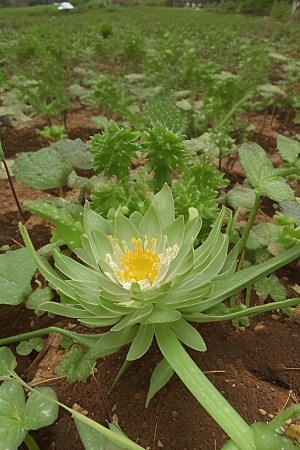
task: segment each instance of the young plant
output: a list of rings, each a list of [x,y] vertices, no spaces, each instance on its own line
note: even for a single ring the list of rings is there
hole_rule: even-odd
[[[65,126],[52,125],[51,127],[47,126],[45,126],[43,130],[38,130],[37,128],[36,132],[46,139],[50,139],[55,142],[64,139],[65,139],[69,136],[66,133],[66,131]]]
[[[246,309],[241,305],[238,311],[228,309],[222,302],[236,293],[294,259],[300,255],[300,244],[262,264],[235,272],[239,247],[235,248],[227,255],[229,237],[221,232],[225,211],[221,211],[207,240],[199,247],[194,250],[193,245],[201,226],[201,221],[195,208],[190,208],[189,220],[186,224],[182,216],[175,219],[174,203],[170,190],[167,185],[155,196],[152,204],[144,216],[136,212],[128,218],[120,214],[116,214],[114,225],[92,211],[86,202],[83,214],[83,231],[80,248],[72,249],[82,263],[66,256],[57,249],[53,253],[56,269],[36,254],[34,250],[25,227],[21,226],[22,235],[29,251],[42,274],[61,295],[61,303],[47,302],[40,305],[42,310],[78,319],[84,326],[97,327],[110,326],[111,330],[99,336],[83,336],[68,332],[75,341],[81,343],[89,349],[86,353],[80,352],[78,367],[84,368],[86,377],[96,359],[115,352],[125,344],[132,343],[116,382],[132,362],[145,354],[155,336],[164,358],[152,374],[147,404],[158,390],[166,384],[175,371],[193,394],[242,450],[255,450],[253,431],[232,408],[191,359],[182,346],[184,344],[199,351],[205,351],[206,347],[201,335],[189,322],[204,322],[230,320],[274,309],[296,305],[300,302],[297,298]],[[26,339],[33,337],[30,333],[20,337]],[[39,330],[38,335],[44,335],[48,330]],[[71,361],[74,368],[73,354]]]
[[[20,444],[24,441],[29,450],[40,450],[34,439],[28,433],[29,430],[35,430],[52,424],[58,418],[58,407],[60,406],[70,413],[75,422],[80,436],[84,445],[87,450],[94,450],[99,449],[99,445],[104,449],[108,449],[109,445],[113,445],[115,450],[127,449],[130,450],[144,450],[139,445],[127,438],[115,422],[109,423],[109,430],[91,419],[72,409],[59,402],[53,389],[48,387],[36,388],[34,389],[20,378],[15,371],[17,364],[16,360],[10,349],[3,346],[0,350],[0,380],[5,380],[0,387],[0,403],[1,435],[0,450],[17,450]],[[26,403],[23,387],[27,389],[31,394]]]

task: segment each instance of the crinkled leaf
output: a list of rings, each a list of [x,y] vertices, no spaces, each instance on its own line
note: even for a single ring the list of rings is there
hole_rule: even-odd
[[[26,307],[29,309],[34,309],[36,314],[38,314],[40,307],[41,304],[52,300],[54,296],[54,293],[52,289],[48,286],[43,289],[39,287],[29,296],[27,301],[26,302]]]
[[[73,140],[67,139],[63,139],[51,145],[50,148],[56,150],[61,156],[64,160],[66,162],[72,166],[82,169],[89,169],[92,167],[93,157],[88,151],[88,145],[84,143],[80,138]]]
[[[257,187],[263,179],[270,176],[275,175],[275,169],[270,161],[267,157],[265,152],[258,144],[254,143],[243,143],[238,151],[240,162],[247,176],[248,181],[252,187]]]
[[[5,304],[16,305],[26,300],[32,291],[30,283],[37,267],[26,248],[22,248],[0,255],[0,304]]]
[[[55,392],[52,388],[48,387],[40,387],[35,389],[35,392],[32,393],[27,401],[25,409],[24,427],[29,430],[36,430],[43,427],[50,425],[57,419],[58,415],[58,411],[57,396]],[[49,397],[54,400],[56,401],[54,402],[51,400],[44,397],[45,396]]]
[[[90,357],[90,353],[84,353],[82,347],[78,346],[73,346],[61,359],[61,365],[58,367],[57,372],[59,376],[67,375],[67,379],[70,384],[76,381],[80,381],[85,382],[89,376],[91,374],[94,362],[94,359]]]
[[[280,154],[283,160],[292,163],[296,161],[300,152],[300,143],[296,141],[281,135],[279,135],[277,140],[277,144],[279,151]]]
[[[19,182],[27,186],[29,186],[35,189],[42,189],[40,190],[50,189],[66,185],[69,174],[73,171],[72,166],[66,163],[60,155],[53,149],[48,148],[47,148],[34,152],[21,153],[15,161],[12,167],[13,172]]]
[[[227,192],[226,197],[226,201],[228,205],[235,209],[237,209],[239,205],[244,207],[248,210],[252,210],[254,204],[255,198],[255,194],[253,190],[249,188],[245,188],[241,186],[242,187],[237,187],[232,189]]]
[[[268,197],[277,202],[281,202],[290,200],[291,201],[295,199],[294,191],[286,184],[285,180],[281,177],[273,177],[261,181],[257,187],[258,192],[259,191],[260,195]]]

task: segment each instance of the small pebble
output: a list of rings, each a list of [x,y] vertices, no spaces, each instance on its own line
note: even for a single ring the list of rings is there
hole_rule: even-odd
[[[274,417],[274,415],[270,413],[268,414],[269,418],[273,419]]]
[[[142,425],[143,429],[147,429],[148,426],[147,422],[143,422]]]
[[[111,411],[113,412],[116,411],[117,407],[117,404],[114,404]]]
[[[273,320],[279,320],[280,318],[280,316],[275,314],[272,314],[271,316]]]
[[[262,323],[260,323],[256,325],[254,329],[254,331],[257,331],[265,328],[265,325]]]
[[[162,448],[163,447],[163,443],[159,440],[157,444],[158,447]]]
[[[259,411],[261,415],[265,416],[267,413],[265,410],[260,408]]]
[[[172,411],[172,416],[175,418],[179,417],[178,416],[178,412],[176,411]]]
[[[67,327],[69,328],[67,329],[74,329],[77,325],[72,323],[68,323]]]
[[[233,385],[232,383],[232,387],[235,387],[236,386],[235,382]]]
[[[143,391],[141,391],[137,393],[134,395],[134,398],[139,400],[143,398],[144,396],[144,395]]]
[[[35,322],[32,320],[30,323],[30,328],[34,328],[35,326]]]
[[[246,329],[246,327],[244,326],[240,326],[239,329],[241,331],[245,331]]]
[[[55,442],[51,442],[50,446],[50,450],[54,450],[56,446]]]

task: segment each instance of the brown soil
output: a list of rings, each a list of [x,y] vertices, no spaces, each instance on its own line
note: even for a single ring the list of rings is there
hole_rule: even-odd
[[[157,345],[153,343],[148,353],[140,360],[133,363],[111,394],[107,393],[126,356],[126,348],[111,356],[98,360],[95,372],[85,383],[78,382],[70,385],[64,377],[58,378],[55,372],[57,356],[61,351],[52,334],[40,355],[35,354],[25,357],[18,356],[18,372],[27,382],[54,388],[60,401],[70,407],[76,404],[87,412],[88,416],[105,425],[116,414],[121,428],[131,439],[152,450],[159,448],[170,450],[218,450],[227,439],[226,435],[189,392],[176,375],[152,400],[147,410],[144,406],[152,371],[161,358]],[[300,334],[300,314],[288,319],[282,312],[264,314],[252,318],[249,328],[234,328],[230,322],[195,325],[202,335],[207,345],[207,350],[204,354],[189,350],[190,355],[217,388],[249,424],[258,421],[267,422],[286,407],[298,402],[300,395],[300,354],[299,350]],[[59,326],[79,332],[90,332],[74,321],[56,316],[52,319],[45,314],[39,318],[22,304],[16,307],[0,305],[0,338],[50,326]],[[42,450],[84,450],[70,415],[61,409],[58,419],[53,425],[31,433]],[[9,244],[11,249],[18,248],[22,243],[18,229],[19,215],[6,179],[0,181],[1,194],[0,245]],[[5,128],[2,132],[2,142],[4,151],[9,159],[21,151],[37,150],[45,145],[34,131],[38,122],[31,122],[15,129]],[[86,140],[97,131],[89,119],[96,111],[78,110],[68,115],[69,136],[73,139],[79,137]],[[25,212],[25,223],[37,249],[50,241],[52,225]],[[272,158],[278,132],[282,133],[287,130],[275,120],[272,130],[266,126],[263,132],[253,131],[252,140],[262,144]],[[291,288],[298,280],[299,265],[294,262],[276,274],[289,290],[290,297],[295,295]],[[243,181],[244,175],[236,160],[231,158],[223,161],[223,169],[232,182]],[[13,181],[20,201],[41,197],[48,198],[53,194],[38,192]],[[260,213],[261,220],[272,215],[272,206],[265,202]],[[256,123],[261,124],[262,117],[255,116]],[[253,292],[253,302],[258,300]],[[26,446],[22,445],[19,450],[25,450]]]

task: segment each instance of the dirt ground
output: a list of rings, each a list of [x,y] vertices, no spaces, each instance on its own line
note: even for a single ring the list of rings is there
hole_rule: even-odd
[[[55,370],[61,350],[55,335],[51,335],[44,350],[26,357],[18,357],[18,373],[34,386],[49,386],[55,389],[60,401],[70,407],[74,406],[104,425],[115,415],[127,436],[144,447],[153,450],[159,448],[170,450],[219,450],[227,439],[226,435],[189,392],[176,376],[152,399],[148,408],[144,407],[152,371],[161,357],[155,342],[143,358],[133,363],[111,394],[107,393],[126,356],[126,348],[111,356],[98,360],[95,372],[85,383],[79,382],[70,385],[64,377],[57,377]],[[190,355],[216,387],[247,422],[262,421],[267,422],[285,408],[299,402],[300,394],[300,313],[290,319],[281,312],[276,311],[251,318],[249,327],[234,328],[231,322],[225,323],[195,324],[207,344],[207,352],[201,353],[190,350]],[[0,305],[0,338],[50,326],[59,326],[79,332],[91,332],[94,330],[85,329],[75,321],[56,316],[51,318],[45,314],[39,318],[23,304],[16,306]],[[84,450],[70,415],[61,409],[59,417],[53,425],[31,433],[42,450]],[[23,151],[35,151],[47,145],[36,133],[35,128],[44,126],[40,119],[15,128],[2,128],[1,134],[3,150],[8,160]],[[8,180],[0,180],[1,196],[0,221],[0,245],[9,244],[12,250],[23,244],[18,231],[19,214],[9,187]],[[279,160],[275,151],[278,132],[289,136],[299,133],[299,127],[290,129],[276,117],[271,128],[267,124],[261,132],[262,115],[249,118],[257,127],[251,134],[250,140],[257,142],[268,152],[274,164]],[[86,141],[97,131],[89,118],[98,113],[92,110],[76,109],[68,115],[67,130],[71,140],[79,137]],[[52,226],[44,220],[24,211],[26,226],[37,249],[49,242]],[[299,262],[295,261],[276,273],[280,280],[287,288],[290,297],[297,296],[291,287],[299,281]],[[21,202],[39,197],[50,198],[55,192],[40,192],[22,185],[13,178],[16,191]],[[236,159],[230,158],[223,161],[223,170],[232,183],[240,181],[245,177]],[[272,213],[272,204],[264,202],[259,216],[261,220],[267,220]],[[259,301],[253,292],[252,303]],[[18,450],[26,450],[25,444]]]

